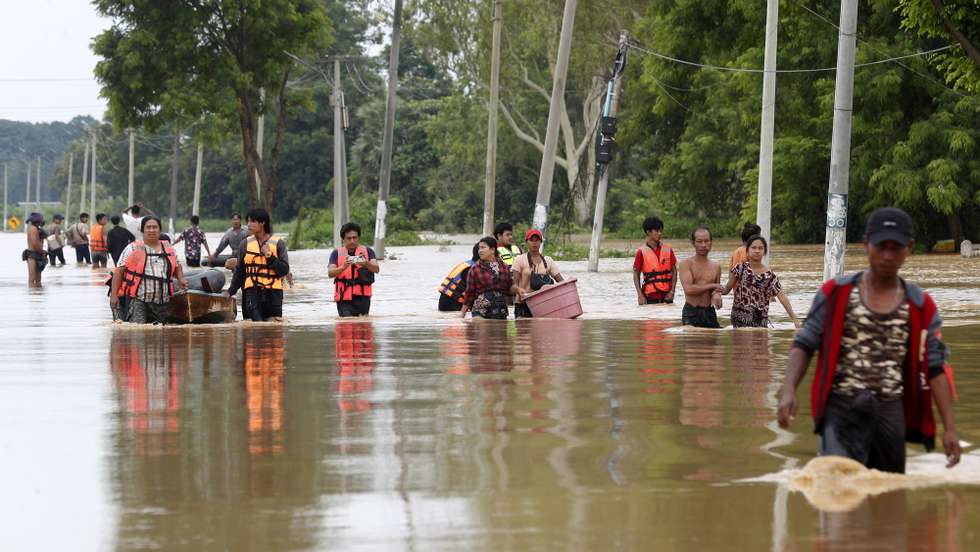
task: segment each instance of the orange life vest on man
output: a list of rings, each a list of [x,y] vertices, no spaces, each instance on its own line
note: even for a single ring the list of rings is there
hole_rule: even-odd
[[[356,296],[372,297],[372,285],[359,283],[359,278],[362,270],[359,266],[352,264],[345,269],[342,273],[335,278],[335,287],[334,302],[351,301]],[[342,247],[336,250],[337,254],[337,267],[344,266],[345,260],[349,255],[346,247]],[[355,256],[360,256],[366,259],[370,258],[366,246],[358,246],[355,252]]]
[[[107,244],[105,238],[105,224],[94,224],[91,230],[90,239],[90,247],[92,252],[97,252],[108,253]]]
[[[652,295],[656,293],[670,293],[673,284],[674,256],[671,246],[661,243],[659,254],[647,243],[641,249],[643,257],[643,294]]]
[[[143,241],[132,242],[132,251],[125,261],[123,279],[118,292],[118,296],[136,297],[140,284],[144,278],[155,280],[162,280],[163,288],[167,290],[168,296],[174,296],[173,278],[178,264],[175,250],[166,243],[161,241],[162,252],[157,254],[148,253]],[[152,277],[145,274],[146,263],[150,255],[159,256],[165,256],[167,263],[167,276],[163,278]]]

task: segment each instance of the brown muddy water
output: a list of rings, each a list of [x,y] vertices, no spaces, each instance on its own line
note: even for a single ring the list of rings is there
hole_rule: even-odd
[[[777,303],[773,308],[775,330],[692,330],[679,327],[680,306],[636,306],[628,259],[603,259],[599,274],[588,274],[584,262],[561,263],[562,273],[579,279],[586,315],[580,320],[466,321],[436,312],[436,286],[451,266],[468,255],[469,246],[392,248],[398,259],[384,262],[376,286],[372,318],[339,323],[326,278],[326,252],[303,251],[290,254],[298,287],[286,293],[285,324],[138,328],[111,324],[101,273],[73,265],[45,270],[43,290],[27,290],[22,234],[0,234],[0,301],[3,305],[4,358],[0,363],[0,513],[3,550],[399,550],[600,550],[623,549],[689,550],[918,549],[977,550],[980,535],[980,455],[971,444],[961,466],[946,472],[942,456],[910,449],[910,482],[852,485],[836,476],[842,490],[800,487],[800,471],[818,446],[804,408],[791,433],[778,430],[773,422],[776,391],[781,383],[793,328]],[[980,443],[980,260],[916,255],[905,273],[933,292],[947,321],[945,334],[958,372],[957,420],[962,440]],[[776,247],[772,262],[799,313],[804,313],[821,276],[822,252],[817,247]],[[849,267],[862,266],[858,249],[851,249]],[[728,258],[726,245],[713,257]]]

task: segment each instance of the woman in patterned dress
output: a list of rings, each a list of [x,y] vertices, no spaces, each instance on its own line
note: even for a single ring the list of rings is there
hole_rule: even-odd
[[[734,266],[731,270],[724,294],[734,289],[734,300],[731,312],[731,320],[734,327],[769,327],[768,312],[772,298],[778,298],[797,328],[801,327],[799,322],[777,276],[761,261],[768,252],[768,242],[762,236],[756,235],[749,238],[745,245],[748,260]]]

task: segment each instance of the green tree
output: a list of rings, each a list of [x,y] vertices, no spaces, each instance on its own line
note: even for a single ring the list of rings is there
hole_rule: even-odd
[[[947,51],[933,55],[933,60],[938,68],[944,72],[947,82],[960,89],[980,94],[980,3],[976,0],[899,0],[899,10],[902,16],[902,27],[925,37],[955,41],[962,48],[958,51]]]
[[[184,127],[205,119],[219,131],[229,132],[236,127],[240,135],[244,167],[253,206],[258,204],[260,192],[256,174],[261,182],[263,203],[270,210],[274,207],[278,180],[278,165],[288,112],[301,101],[288,84],[295,65],[289,54],[304,56],[322,52],[332,41],[332,27],[321,0],[233,0],[158,2],[150,0],[95,0],[96,11],[112,20],[113,26],[96,37],[92,48],[100,58],[95,73],[109,102],[109,112],[117,128],[138,127],[153,131],[168,123]],[[275,136],[266,168],[256,146],[257,116],[275,111]]]

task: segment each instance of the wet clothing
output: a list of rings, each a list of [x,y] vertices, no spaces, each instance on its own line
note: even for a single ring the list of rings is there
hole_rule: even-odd
[[[466,289],[464,295],[464,302],[473,312],[475,316],[499,319],[507,318],[509,314],[506,302],[506,296],[513,284],[510,268],[503,261],[499,260],[488,262],[482,260],[469,270]]]
[[[64,256],[63,249],[67,242],[60,224],[52,223],[46,227],[47,236],[46,240],[47,244],[48,258],[51,265],[56,265],[56,260],[60,260],[62,265],[66,264]]]
[[[243,226],[236,230],[233,227],[228,229],[222,237],[216,250],[212,253],[216,257],[222,253],[226,247],[231,247],[231,257],[238,257],[241,243],[246,239],[249,231]]]
[[[720,328],[717,316],[716,309],[712,306],[696,306],[685,303],[682,312],[682,324],[696,327],[707,328]]]
[[[119,263],[119,258],[126,246],[135,241],[135,236],[123,226],[115,226],[107,232],[106,242],[108,251],[114,262],[118,267]]]
[[[277,239],[274,248],[274,252],[271,259],[267,259],[263,256],[248,252],[248,244],[239,249],[238,262],[228,291],[229,295],[235,295],[239,289],[246,287],[263,287],[282,290],[282,279],[289,273],[288,252],[285,240]],[[253,236],[247,240],[255,243],[256,251],[261,250]],[[271,242],[274,238],[270,236],[267,241]]]
[[[82,245],[88,245],[89,241],[89,228],[87,224],[79,221],[70,226],[66,230],[66,235],[69,241],[69,244],[75,247]]]
[[[105,254],[108,253],[106,238],[105,224],[99,224],[97,223],[92,226],[90,238],[90,247],[92,254],[101,253]]]
[[[47,266],[48,262],[43,252],[39,252],[33,251],[29,249],[25,249],[22,254],[22,260],[26,262],[30,259],[35,260],[37,267],[38,273],[43,272],[44,268]]]
[[[91,256],[88,244],[79,244],[74,246],[76,257],[76,263],[82,263],[91,264]]]
[[[180,235],[182,240],[184,241],[185,257],[188,265],[193,266],[200,266],[201,252],[202,246],[206,241],[206,237],[199,227],[191,226],[183,231]]]
[[[126,301],[125,306],[121,309],[123,313],[122,320],[128,322],[140,324],[162,324],[166,322],[166,317],[168,310],[168,305],[165,303],[147,302],[137,298],[133,298]]]
[[[642,291],[648,304],[665,303],[673,303],[666,298],[673,290],[673,276],[676,269],[677,259],[672,247],[659,241],[654,248],[648,243],[637,249],[633,265],[633,271],[641,274]]]
[[[734,299],[732,309],[732,322],[734,327],[769,327],[768,313],[771,300],[779,295],[782,291],[781,283],[775,273],[771,270],[761,273],[756,273],[752,270],[750,261],[745,261],[732,268],[731,274],[736,280],[734,288]]]
[[[338,315],[341,317],[347,317],[366,316],[369,314],[371,305],[371,296],[356,296],[349,300],[338,302],[337,305]]]
[[[251,287],[243,290],[242,311],[243,319],[258,322],[266,321],[272,318],[282,318],[283,291],[280,289],[263,289],[255,287]]]
[[[530,273],[530,279],[529,283],[530,291],[538,291],[546,285],[552,285],[556,283],[556,279],[560,274],[554,260],[547,256],[541,256],[541,262],[534,262],[529,252],[516,258],[512,267],[512,271],[517,278],[521,279],[525,271]],[[522,318],[531,318],[533,314],[528,306],[518,298],[515,302],[514,316]]]
[[[58,248],[54,249],[48,248],[48,258],[49,262],[52,266],[56,266],[56,261],[60,260],[62,266],[66,265],[63,248]]]
[[[373,293],[373,284],[375,280],[375,274],[365,267],[352,264],[344,269],[341,273],[334,278],[334,301],[337,306],[339,316],[343,317],[368,315],[370,308],[370,298]],[[328,260],[329,265],[340,267],[344,266],[348,256],[359,256],[369,261],[377,258],[372,248],[360,245],[352,251],[346,248],[335,249]]]
[[[882,399],[870,390],[863,390],[852,396],[844,396],[832,392],[828,399],[825,420],[820,442],[820,454],[850,457],[869,468],[887,472],[904,473],[906,457],[905,446],[905,425],[902,401],[898,399]]]
[[[901,280],[906,292],[904,301],[908,310],[906,354],[899,358],[895,348],[891,354],[894,360],[900,360],[902,367],[902,401],[906,442],[923,443],[928,451],[935,447],[936,426],[932,408],[931,379],[945,373],[949,386],[953,388],[952,369],[947,362],[947,348],[941,340],[941,319],[933,299],[915,284]],[[822,434],[828,421],[829,401],[839,371],[850,372],[851,368],[845,367],[850,361],[842,357],[846,354],[844,343],[845,334],[857,331],[847,323],[852,290],[857,289],[862,272],[827,281],[815,296],[805,321],[796,334],[793,345],[809,354],[819,352],[811,389],[811,410],[815,424],[815,432]]]
[[[134,236],[134,240],[142,240],[143,236],[141,228],[143,216],[132,216],[128,211],[121,213],[121,216],[123,224],[128,231]]]
[[[141,240],[127,246],[120,256],[119,265],[125,267],[123,279],[119,289],[119,295],[128,297],[144,302],[158,305],[168,303],[174,292],[173,280],[178,266],[176,255],[171,247],[160,241],[160,249],[156,250],[146,245]]]
[[[863,304],[858,287],[854,286],[849,294],[844,330],[841,341],[839,362],[832,385],[832,393],[853,397],[864,390],[870,391],[883,400],[900,399],[902,395],[903,363],[908,349],[907,344],[909,336],[909,304],[903,301],[893,312],[885,314],[876,313]]]

